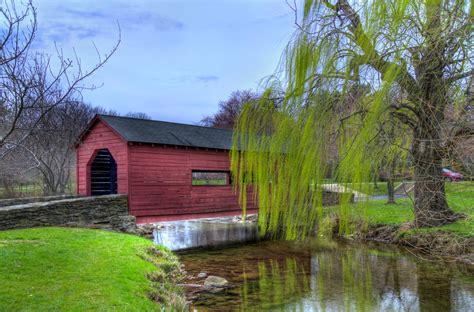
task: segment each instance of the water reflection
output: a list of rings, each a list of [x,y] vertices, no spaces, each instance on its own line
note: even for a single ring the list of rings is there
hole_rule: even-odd
[[[191,310],[204,311],[380,311],[474,311],[474,281],[471,274],[462,271],[463,267],[454,267],[422,261],[391,249],[376,249],[363,245],[356,245],[333,241],[325,242],[310,241],[305,243],[283,242],[266,242],[245,246],[216,250],[187,252],[180,256],[189,274],[196,275],[203,270],[228,279],[235,287],[218,294],[202,293],[195,299]]]

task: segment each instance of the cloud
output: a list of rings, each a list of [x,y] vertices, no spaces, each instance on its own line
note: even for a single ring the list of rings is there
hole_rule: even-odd
[[[54,23],[49,23],[43,27],[39,27],[37,32],[35,41],[34,42],[36,47],[42,47],[46,46],[50,43],[54,42],[61,43],[66,42],[74,38],[83,39],[96,38],[100,33],[99,29],[88,26],[75,25],[65,22],[52,22]]]
[[[155,30],[159,31],[163,31],[180,30],[184,28],[184,24],[179,21],[165,16],[154,14],[150,12],[138,12],[131,15],[127,15],[121,18],[118,18],[118,20],[121,25],[135,29],[145,26],[151,26]]]
[[[195,77],[198,81],[205,82],[205,83],[218,81],[219,79],[219,77],[214,75],[200,75]]]
[[[65,18],[69,20],[73,23],[76,23],[78,19],[85,20],[89,20],[90,23],[99,24],[110,23],[114,24],[118,21],[123,28],[127,28],[136,29],[148,26],[158,31],[166,31],[183,29],[184,25],[182,22],[173,18],[159,14],[152,10],[148,10],[146,6],[141,7],[137,6],[121,5],[112,8],[108,6],[103,6],[88,8],[80,8],[60,7],[59,10],[63,14]]]
[[[152,80],[163,86],[174,86],[193,85],[197,83],[204,83],[204,84],[216,82],[221,78],[215,75],[199,75],[185,74],[183,75],[177,75],[173,77],[160,77],[152,78]]]
[[[251,22],[251,23],[256,24],[269,23],[267,22],[278,21],[288,19],[293,16],[293,13],[284,13],[286,14],[281,14],[276,16],[266,17],[256,19],[252,21]]]
[[[120,26],[123,31],[141,32],[174,31],[184,29],[184,24],[180,21],[170,17],[159,14],[154,10],[150,10],[145,6],[134,6],[125,4],[112,7],[111,6],[98,2],[93,4],[89,3],[88,6],[77,6],[61,4],[50,7],[46,10],[38,11],[43,15],[39,17],[39,25],[34,44],[34,47],[38,49],[46,48],[54,43],[66,43],[70,41],[89,39],[94,40],[103,39],[117,33],[117,22],[119,22]]]
[[[64,23],[61,24],[57,24],[55,28],[54,26],[53,29],[57,32],[64,33],[68,33],[73,36],[75,36],[81,39],[92,38],[97,36],[100,32],[98,29],[88,26],[73,25]]]
[[[110,14],[106,13],[107,12],[102,12],[98,10],[97,11],[80,9],[62,6],[62,7],[58,8],[63,12],[71,16],[80,17],[80,18],[99,19],[106,19],[110,17]]]

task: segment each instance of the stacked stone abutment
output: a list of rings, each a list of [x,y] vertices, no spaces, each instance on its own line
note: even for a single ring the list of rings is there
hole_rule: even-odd
[[[60,226],[83,227],[101,228],[127,232],[134,232],[135,226],[135,222],[134,217],[129,215],[128,210],[128,199],[126,195],[105,195],[107,196],[85,197],[80,197],[48,201],[44,202],[34,202],[18,205],[13,205],[0,207],[0,230],[36,227],[45,226]]]

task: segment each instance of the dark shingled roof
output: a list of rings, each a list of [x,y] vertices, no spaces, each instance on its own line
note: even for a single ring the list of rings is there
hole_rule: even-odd
[[[232,146],[232,130],[221,129],[192,125],[141,119],[125,117],[121,117],[106,115],[98,115],[98,117],[109,125],[125,139],[130,142],[150,143],[183,146],[209,148],[230,150]]]

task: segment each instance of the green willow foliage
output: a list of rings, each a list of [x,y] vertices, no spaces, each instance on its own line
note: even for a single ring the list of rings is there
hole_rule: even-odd
[[[299,28],[284,53],[284,76],[273,78],[258,105],[250,104],[245,106],[239,118],[234,134],[232,157],[232,170],[244,209],[244,213],[249,200],[255,200],[259,207],[259,225],[263,235],[291,239],[304,238],[316,225],[323,226],[323,185],[328,172],[332,171],[336,182],[367,194],[372,175],[382,166],[383,160],[405,157],[410,142],[402,137],[393,138],[392,147],[377,143],[377,139],[389,119],[389,94],[397,84],[406,89],[406,72],[411,70],[406,61],[409,49],[422,35],[424,25],[429,22],[432,7],[439,5],[440,1],[411,1],[407,0],[379,1],[365,1],[363,5],[350,4],[346,1],[337,1],[336,5],[330,1],[306,0],[303,8],[295,8],[295,13],[302,14],[298,24]],[[339,229],[342,233],[351,230],[348,224],[350,196],[346,195],[341,197]],[[470,1],[453,1],[459,6],[472,10]],[[248,198],[251,189],[255,198]],[[337,159],[337,166],[330,165]],[[411,112],[406,110],[405,115],[410,116]],[[365,208],[360,208],[363,216]],[[401,123],[395,127],[403,128]]]

